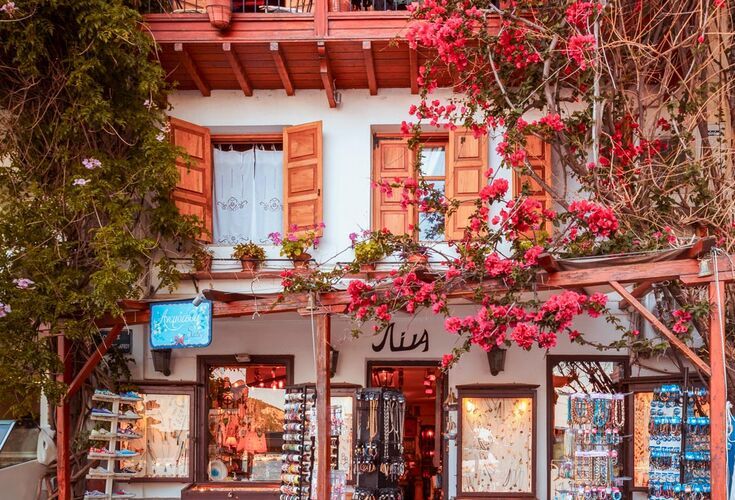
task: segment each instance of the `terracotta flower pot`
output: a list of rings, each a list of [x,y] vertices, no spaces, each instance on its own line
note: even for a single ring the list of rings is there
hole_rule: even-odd
[[[231,0],[206,0],[206,8],[210,22],[214,27],[220,30],[224,30],[228,28],[231,20],[232,12]]]
[[[292,257],[293,268],[306,268],[309,266],[309,262],[311,258],[311,255],[307,253],[302,253],[301,255]]]
[[[260,262],[259,260],[247,258],[248,257],[244,257],[240,259],[243,272],[244,271],[251,272],[255,272],[259,268]]]
[[[424,265],[428,263],[428,255],[421,253],[415,253],[407,256],[407,262],[418,265]]]
[[[360,264],[360,272],[364,273],[369,272],[374,272],[376,269],[376,265],[373,263],[366,263],[364,264]]]

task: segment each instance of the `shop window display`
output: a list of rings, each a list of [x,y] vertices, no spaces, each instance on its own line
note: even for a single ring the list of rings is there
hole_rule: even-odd
[[[216,365],[208,367],[207,420],[208,437],[207,450],[207,474],[210,481],[279,481],[281,471],[281,448],[283,440],[284,402],[286,379],[286,365]]]
[[[458,390],[459,394],[459,494],[463,495],[502,496],[510,494],[514,496],[535,496],[535,386],[523,389],[506,387],[484,388],[460,386]]]
[[[550,427],[550,469],[549,480],[551,491],[549,498],[558,499],[570,498],[582,483],[591,483],[599,482],[607,487],[617,486],[621,483],[613,479],[628,476],[625,468],[625,440],[621,437],[627,434],[628,428],[625,418],[625,399],[619,394],[620,382],[627,376],[628,366],[626,357],[606,356],[584,358],[578,357],[565,358],[549,356],[549,383],[551,403]],[[595,425],[586,415],[591,411],[593,420],[596,412],[599,425]],[[599,477],[587,478],[591,466],[592,477],[596,472]],[[604,471],[605,481],[599,479]],[[604,457],[597,457],[600,452]],[[584,429],[590,430],[586,435]]]
[[[172,480],[188,480],[191,476],[191,449],[190,445],[192,394],[163,394],[151,392],[141,394],[141,400],[135,403],[133,411],[143,418],[120,424],[120,432],[126,435],[141,437],[128,440],[128,448],[138,453],[140,457],[127,461],[121,461],[121,468],[135,473],[135,478],[166,478]]]

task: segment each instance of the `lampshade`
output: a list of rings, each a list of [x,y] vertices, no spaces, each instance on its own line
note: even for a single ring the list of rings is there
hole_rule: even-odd
[[[490,372],[494,377],[504,370],[505,360],[506,354],[506,350],[496,346],[494,346],[491,350],[487,352],[488,361]]]
[[[387,367],[381,367],[383,368],[376,369],[373,373],[373,385],[380,387],[394,387],[394,381],[395,369]]]

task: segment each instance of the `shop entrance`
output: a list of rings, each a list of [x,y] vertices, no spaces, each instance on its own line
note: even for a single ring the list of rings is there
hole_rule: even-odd
[[[406,412],[404,432],[404,457],[406,464],[406,472],[400,483],[407,500],[438,500],[443,499],[442,465],[444,460],[442,405],[447,393],[446,378],[441,372],[439,361],[367,361],[366,387],[388,387],[402,391],[406,399]]]

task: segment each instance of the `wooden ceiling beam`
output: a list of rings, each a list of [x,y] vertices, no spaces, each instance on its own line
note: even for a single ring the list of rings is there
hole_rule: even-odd
[[[639,298],[647,294],[651,289],[656,280],[644,280],[635,286],[633,290],[629,293],[635,298]],[[623,310],[627,309],[630,305],[627,300],[623,298],[619,303],[618,307]]]
[[[294,86],[288,71],[285,58],[279,42],[270,42],[270,49],[277,71],[287,95],[290,96],[294,96]]]
[[[650,323],[657,330],[665,337],[670,344],[685,356],[707,377],[711,377],[711,370],[708,364],[706,363],[672,332],[650,311],[646,308],[629,292],[617,281],[611,280],[609,283],[611,287]]]
[[[317,49],[319,57],[320,67],[320,75],[323,87],[325,91],[330,108],[336,108],[337,104],[335,94],[335,81],[331,69],[326,46],[324,41],[317,41]]]
[[[195,85],[203,96],[210,96],[211,92],[209,84],[205,81],[191,56],[188,51],[186,46],[182,43],[174,43],[174,50],[178,55],[179,60],[191,79],[192,79]]]
[[[229,41],[222,44],[222,49],[229,64],[243,92],[247,96],[253,96],[253,87],[246,75],[242,64],[236,53],[232,49],[232,45]]]
[[[364,62],[366,70],[369,92],[370,90],[370,95],[377,95],[378,89],[376,73],[371,41],[363,41],[362,45]]]
[[[409,60],[410,86],[412,94],[418,94],[419,91],[418,86],[418,78],[419,74],[418,69],[418,57],[417,50],[409,47]]]

